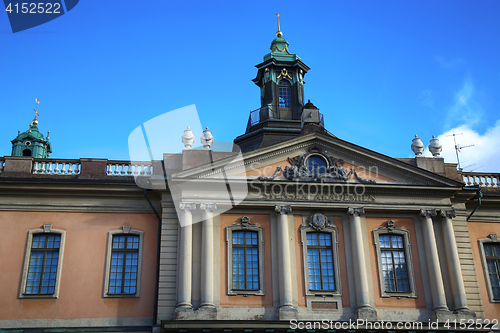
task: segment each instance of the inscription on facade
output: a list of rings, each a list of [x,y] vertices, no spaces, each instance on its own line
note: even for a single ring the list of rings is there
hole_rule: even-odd
[[[329,201],[352,202],[375,202],[375,195],[365,194],[360,195],[351,193],[337,194],[320,194],[311,195],[306,193],[275,193],[271,191],[269,192],[264,192],[260,198],[268,200],[299,200],[322,201]]]

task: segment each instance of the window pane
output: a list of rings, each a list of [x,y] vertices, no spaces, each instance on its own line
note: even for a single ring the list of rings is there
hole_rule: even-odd
[[[250,231],[232,231],[232,266],[233,278],[232,285],[233,289],[258,290],[259,288],[259,264],[258,241],[258,232]]]
[[[58,259],[60,243],[60,235],[46,234],[41,235],[34,235],[32,239],[32,245],[28,270],[25,293],[28,294],[53,294],[55,291],[55,287],[57,272]]]
[[[307,244],[308,265],[309,279],[309,289],[314,290],[335,290],[333,259],[332,238],[330,233],[311,232],[306,234]]]
[[[135,294],[136,292],[138,265],[138,255],[140,236],[136,235],[121,235],[117,236],[113,236],[109,282],[109,286],[108,293],[113,294]]]
[[[279,107],[282,108],[290,108],[291,106],[290,86],[289,82],[285,80],[281,80],[279,83]]]
[[[391,292],[410,292],[408,271],[404,249],[404,243],[403,236],[397,235],[379,235],[379,242],[381,250],[380,253],[381,268],[384,281],[385,290]]]
[[[307,159],[307,167],[310,173],[315,174],[313,175],[318,175],[322,174],[326,172],[326,163],[324,159],[318,156],[312,156]]]
[[[487,265],[489,278],[494,299],[500,299],[500,244],[492,243],[488,244],[484,244],[484,249]]]

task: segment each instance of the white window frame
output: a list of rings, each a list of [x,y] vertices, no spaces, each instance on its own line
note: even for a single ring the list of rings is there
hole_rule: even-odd
[[[130,225],[124,225],[121,230],[108,231],[107,250],[106,258],[105,275],[103,294],[103,298],[139,298],[141,290],[142,265],[143,259],[144,233],[145,232],[137,230],[132,230]],[[119,236],[121,235],[135,235],[139,236],[138,261],[137,281],[136,292],[135,294],[110,294],[109,291],[110,274],[112,250],[112,244],[114,236]]]
[[[305,284],[306,295],[311,296],[311,295],[324,296],[342,296],[341,287],[340,270],[338,252],[338,230],[336,226],[332,224],[324,214],[325,223],[323,227],[316,226],[313,222],[313,218],[316,214],[323,215],[319,213],[314,213],[308,220],[308,225],[304,225],[300,227],[301,239],[303,251],[304,272],[305,276],[304,282]],[[331,235],[332,243],[332,250],[334,270],[334,276],[335,290],[311,290],[309,280],[308,258],[307,239],[307,233],[311,232],[318,233],[328,233]]]
[[[28,231],[28,235],[25,253],[24,263],[23,267],[21,283],[19,291],[19,298],[22,299],[53,298],[58,298],[59,294],[61,276],[63,259],[65,240],[66,231],[56,229],[52,229],[52,224],[44,224],[41,229],[32,230]],[[57,271],[56,276],[56,280],[53,294],[27,294],[25,293],[30,262],[33,239],[34,236],[44,234],[56,234],[60,236],[60,245],[59,249]]]
[[[228,263],[228,295],[265,295],[264,264],[264,228],[250,222],[250,220],[247,216],[243,216],[239,222],[227,227],[226,228],[227,255]],[[259,290],[237,290],[233,289],[233,276],[232,272],[233,270],[232,249],[233,231],[252,231],[258,233],[258,251],[259,273]]]
[[[387,226],[378,228],[373,231],[378,267],[381,295],[383,297],[396,297],[400,298],[404,297],[409,298],[416,298],[417,296],[413,266],[412,261],[411,251],[410,232],[399,227],[394,227],[394,223],[391,219],[387,221]],[[379,235],[395,235],[402,236],[403,238],[405,258],[407,268],[408,280],[410,291],[406,292],[394,292],[385,290],[385,281],[383,275],[381,256],[381,252],[379,240]]]
[[[497,234],[491,234],[486,238],[480,239],[478,240],[481,259],[483,266],[483,271],[485,276],[486,284],[486,285],[488,292],[489,299],[491,303],[500,303],[500,299],[495,299],[493,293],[489,276],[489,272],[486,258],[484,248],[484,244],[493,243],[500,243],[500,241],[498,238]]]

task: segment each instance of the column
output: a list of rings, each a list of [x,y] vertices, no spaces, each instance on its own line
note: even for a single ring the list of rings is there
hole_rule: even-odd
[[[193,203],[180,203],[179,207],[181,211],[181,220],[179,251],[178,272],[178,293],[177,308],[192,309],[191,297],[192,275],[192,212],[197,206]]]
[[[435,209],[427,210],[421,209],[420,214],[421,218],[426,257],[432,297],[433,306],[433,310],[448,310],[446,302],[444,287],[442,277],[438,255],[437,247],[434,230],[432,219],[432,217],[437,215],[436,210]]]
[[[454,300],[454,311],[468,311],[465,288],[463,281],[462,273],[457,248],[453,225],[452,220],[456,215],[455,211],[453,209],[449,210],[441,210],[440,213],[443,225],[444,240],[447,260],[448,266],[450,271],[451,283]]]
[[[213,213],[216,208],[216,204],[209,204],[203,203],[199,205],[203,215],[202,233],[201,270],[201,300],[200,309],[205,308],[214,308],[214,244],[213,217]]]
[[[361,223],[360,215],[364,214],[364,208],[350,208],[348,210],[350,221],[351,244],[352,250],[354,275],[357,307],[357,317],[361,319],[376,319],[376,313],[371,306],[369,294],[369,286],[366,265],[364,247],[363,229]]]
[[[296,310],[293,306],[293,291],[291,269],[291,261],[290,248],[287,213],[291,212],[291,205],[276,205],[275,210],[278,214],[277,229],[278,251],[279,278],[280,292],[280,319],[291,319],[296,317]]]

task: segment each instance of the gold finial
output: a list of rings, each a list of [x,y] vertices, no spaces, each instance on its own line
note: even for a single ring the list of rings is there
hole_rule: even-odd
[[[36,126],[38,123],[37,116],[39,115],[38,111],[38,107],[40,102],[36,97],[35,100],[37,104],[36,108],[34,109],[35,113],[35,118],[32,123],[32,124]]]
[[[283,34],[282,33],[280,30],[280,25],[279,20],[280,14],[278,13],[275,15],[277,16],[278,26],[278,32],[277,30],[276,35],[278,38],[282,37]]]
[[[47,135],[46,139],[49,140],[50,138],[49,137],[50,133],[50,129],[47,134]]]

